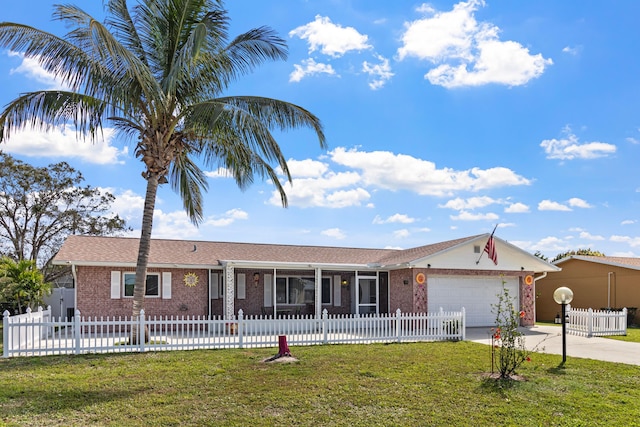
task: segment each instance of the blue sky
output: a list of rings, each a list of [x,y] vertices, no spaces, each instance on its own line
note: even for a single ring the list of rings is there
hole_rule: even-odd
[[[635,0],[610,2],[506,1],[436,1],[428,3],[378,0],[228,0],[232,36],[264,24],[273,27],[289,44],[289,58],[286,62],[270,63],[232,85],[228,94],[269,96],[298,104],[315,113],[324,123],[329,149],[323,152],[310,130],[293,131],[277,135],[293,174],[293,186],[286,185],[290,206],[283,210],[270,182],[257,182],[243,193],[220,171],[208,171],[210,188],[206,196],[205,221],[198,229],[190,225],[177,197],[169,187],[159,190],[152,237],[167,238],[339,246],[406,248],[488,232],[498,223],[497,236],[531,252],[540,251],[550,257],[567,250],[587,247],[614,256],[640,256],[640,185],[637,172],[640,149],[640,59],[638,52],[640,3]],[[118,198],[113,208],[139,233],[145,184],[131,147],[105,128],[105,139],[96,145],[76,140],[73,128],[60,128],[46,134],[30,130],[14,134],[1,149],[37,166],[65,160],[83,173],[87,184],[111,191]],[[0,104],[4,105],[22,92],[59,86],[58,82],[18,52],[0,51]],[[3,5],[0,20],[32,25],[62,35],[66,29],[51,19],[52,1],[34,0]],[[102,2],[83,0],[74,2],[102,20]]]

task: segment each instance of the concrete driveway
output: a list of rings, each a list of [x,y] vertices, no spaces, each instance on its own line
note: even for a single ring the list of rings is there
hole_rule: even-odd
[[[567,358],[574,357],[591,359],[635,365],[640,365],[640,343],[634,343],[598,337],[585,337],[567,334],[566,340]],[[525,345],[528,350],[544,353],[562,355],[562,329],[558,326],[535,326],[531,328],[523,328],[522,331],[525,335]],[[466,328],[466,340],[491,345],[491,328]]]

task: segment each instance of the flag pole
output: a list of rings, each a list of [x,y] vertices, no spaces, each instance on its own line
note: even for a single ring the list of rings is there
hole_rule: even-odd
[[[492,238],[499,224],[496,224],[489,238],[489,241]],[[484,249],[481,253],[481,254],[476,262],[476,265],[478,265],[482,257],[485,252]]]

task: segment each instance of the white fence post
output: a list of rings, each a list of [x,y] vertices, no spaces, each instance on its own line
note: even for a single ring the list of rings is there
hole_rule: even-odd
[[[74,321],[74,327],[75,349],[75,354],[80,354],[81,352],[81,338],[82,333],[81,328],[81,323],[80,318],[81,314],[79,310],[77,309],[75,310]]]
[[[396,320],[395,324],[396,330],[396,334],[397,342],[400,343],[401,341],[401,310],[398,308],[396,311]]]
[[[6,309],[3,314],[3,357],[5,358],[9,357],[9,348],[10,344],[9,339],[9,320],[10,312]]]
[[[594,318],[593,309],[589,307],[588,311],[587,322],[587,337],[592,337],[593,335],[593,328]]]
[[[466,338],[466,311],[464,307],[462,307],[461,312],[461,325],[460,325],[462,333],[462,340],[463,342]]]
[[[243,347],[243,329],[242,325],[244,317],[243,309],[239,309],[238,314],[237,332],[238,336],[239,348],[242,349]]]
[[[322,325],[323,339],[323,343],[326,344],[328,343],[328,332],[327,328],[328,318],[328,312],[326,308],[325,308],[322,313]]]
[[[622,322],[622,329],[621,329],[624,333],[624,335],[627,335],[627,320],[628,314],[626,306],[622,311],[623,312],[623,316],[621,320]]]
[[[138,320],[138,330],[137,339],[140,353],[145,351],[145,343],[147,335],[146,333],[145,310],[141,308],[140,313]],[[150,337],[150,330],[149,332],[149,339]]]

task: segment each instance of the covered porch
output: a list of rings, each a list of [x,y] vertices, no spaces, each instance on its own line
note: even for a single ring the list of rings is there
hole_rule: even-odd
[[[321,318],[323,309],[332,314],[389,314],[389,273],[367,265],[322,264],[296,263],[281,264],[234,261],[220,261],[221,268],[210,270],[209,293],[209,315],[220,315],[232,320],[239,309],[248,315],[257,315],[278,317],[303,315]]]

